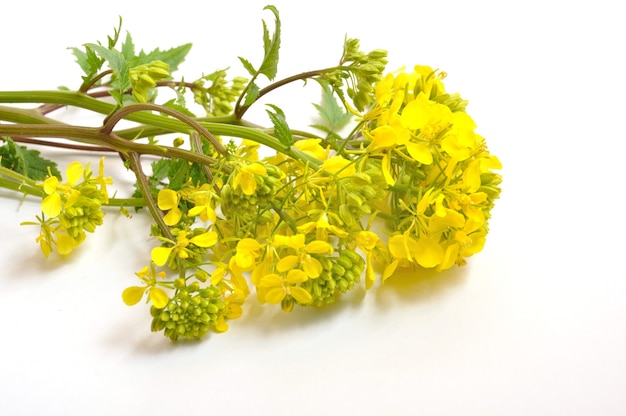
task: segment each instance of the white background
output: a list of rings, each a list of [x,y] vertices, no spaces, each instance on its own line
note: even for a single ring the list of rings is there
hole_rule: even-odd
[[[471,102],[468,108],[490,148],[503,162],[503,193],[494,210],[486,248],[464,267],[438,275],[427,273],[395,279],[366,293],[363,288],[326,310],[300,308],[289,314],[256,303],[253,295],[242,319],[231,322],[231,330],[198,343],[175,343],[149,330],[150,317],[144,304],[129,308],[121,302],[121,290],[136,282],[133,272],[144,266],[154,242],[149,237],[149,217],[138,213],[131,221],[110,210],[103,226],[68,259],[44,259],[35,243],[36,228],[18,226],[38,213],[38,204],[0,191],[0,410],[7,415],[201,414],[272,415],[292,414],[557,415],[626,415],[626,284],[623,156],[626,152],[623,107],[625,89],[623,56],[626,33],[616,1],[433,2],[379,1],[275,1],[284,23],[279,77],[336,63],[346,34],[361,38],[364,49],[388,49],[391,70],[420,63],[440,68],[449,74],[445,85]],[[261,11],[266,2],[112,1],[102,2],[13,2],[2,9],[0,90],[53,89],[60,85],[77,88],[81,73],[67,47],[105,39],[121,14],[138,47],[167,48],[191,41],[195,45],[179,73],[189,80],[229,65],[234,74],[246,75],[235,59],[239,54],[257,63],[261,52],[261,18],[271,23],[271,13]],[[271,99],[287,111],[289,124],[306,128],[311,100],[298,85]],[[122,190],[129,178],[111,158],[107,171]],[[77,155],[60,160],[63,166]]]

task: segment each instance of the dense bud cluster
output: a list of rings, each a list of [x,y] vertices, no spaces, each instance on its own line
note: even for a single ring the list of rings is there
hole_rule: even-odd
[[[321,256],[317,257],[323,267],[323,271],[317,279],[310,279],[300,285],[312,295],[312,300],[310,304],[316,306],[321,306],[332,303],[341,295],[352,289],[359,281],[365,266],[363,258],[357,253],[352,250],[346,249],[340,252],[338,256]]]
[[[191,285],[178,290],[174,297],[170,299],[167,305],[161,309],[151,306],[151,313],[153,317],[152,324],[152,331],[164,331],[164,335],[175,341],[180,338],[201,339],[217,321],[225,306],[221,291],[215,287],[200,288],[196,283]]]
[[[252,174],[252,179],[254,182],[253,191],[249,194],[244,186],[234,186],[234,182],[238,174],[231,174],[229,181],[222,189],[221,194],[221,210],[224,216],[228,219],[236,218],[241,221],[248,222],[253,220],[263,213],[270,205],[276,194],[283,185],[281,179],[283,174],[278,167],[269,164],[264,166],[265,175],[256,174]],[[261,220],[265,217],[261,216]]]

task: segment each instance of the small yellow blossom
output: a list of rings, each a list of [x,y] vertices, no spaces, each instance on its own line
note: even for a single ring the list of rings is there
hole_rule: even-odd
[[[236,191],[240,186],[242,191],[245,195],[253,195],[257,187],[257,183],[254,177],[256,175],[263,176],[267,174],[266,168],[262,164],[254,162],[248,165],[243,166],[236,175],[233,181],[233,187]]]
[[[157,204],[160,210],[169,211],[163,218],[165,223],[170,226],[176,225],[180,220],[182,216],[182,213],[178,206],[180,198],[179,193],[171,189],[163,189],[159,191],[158,196]]]
[[[194,245],[198,247],[205,248],[213,246],[218,241],[217,233],[210,231],[197,235],[191,238],[187,238],[187,231],[181,229],[177,236],[177,241],[175,242],[167,240],[172,245],[168,247],[156,247],[152,249],[151,257],[155,264],[162,267],[168,260],[171,254],[175,253],[179,258],[184,259],[189,258],[191,253],[188,247],[190,245]]]
[[[276,274],[270,274],[260,279],[260,287],[265,289],[263,300],[273,304],[279,304],[287,295],[291,296],[300,303],[307,304],[311,302],[312,298],[311,294],[303,288],[295,285],[304,282],[309,278],[304,271],[296,269],[294,269],[282,275]]]
[[[334,175],[340,178],[347,177],[353,175],[356,171],[354,164],[349,160],[341,156],[337,155],[330,158],[325,161],[322,165],[322,170]]]

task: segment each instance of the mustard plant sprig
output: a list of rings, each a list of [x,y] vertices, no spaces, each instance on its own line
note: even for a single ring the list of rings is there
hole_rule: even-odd
[[[129,207],[152,216],[151,245],[146,251],[146,266],[132,276],[135,281],[122,291],[122,301],[131,306],[145,300],[149,305],[152,331],[161,332],[172,341],[204,338],[209,332],[226,332],[230,321],[242,317],[252,294],[260,304],[278,305],[285,311],[331,304],[361,285],[370,290],[406,269],[418,276],[425,269],[441,271],[466,264],[468,258],[483,250],[493,209],[501,190],[500,161],[490,153],[467,109],[467,101],[444,88],[445,72],[423,65],[386,74],[387,50],[362,51],[358,38],[345,38],[336,66],[300,72],[277,80],[282,28],[278,9],[266,6],[274,19],[273,31],[263,22],[263,58],[256,64],[238,57],[248,77],[229,75],[230,68],[213,70],[193,82],[175,75],[192,44],[146,52],[135,47],[130,34],[120,37],[121,23],[104,42],[89,43],[71,50],[84,73],[76,90],[36,91],[0,91],[0,116],[0,186],[41,202],[41,215],[22,224],[40,227],[35,240],[46,257],[57,255],[68,258],[117,206],[122,214],[130,217]],[[273,91],[298,80],[315,80],[303,86],[320,88],[321,102],[313,106],[318,122],[309,129],[294,128],[278,103],[266,104],[266,126],[245,120],[248,110]],[[106,155],[107,167],[118,155],[120,168],[131,170],[136,179],[133,195],[112,195],[113,179],[105,174],[105,157],[100,158],[97,173],[80,161],[71,162],[62,174],[47,154],[29,148],[32,144]],[[57,121],[53,114],[63,106],[76,107],[102,117],[101,126],[92,127]],[[166,101],[159,95],[167,88],[176,97]],[[135,124],[120,129],[122,120]],[[150,170],[141,164],[151,158]]]

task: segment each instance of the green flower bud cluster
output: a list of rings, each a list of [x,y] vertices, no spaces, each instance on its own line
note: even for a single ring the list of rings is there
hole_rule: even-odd
[[[501,175],[491,172],[481,173],[481,186],[479,187],[478,192],[483,192],[487,194],[487,198],[482,205],[482,209],[486,219],[491,218],[491,211],[495,204],[495,200],[498,199],[501,191],[500,185],[502,181]]]
[[[341,295],[352,289],[359,281],[365,266],[365,262],[359,254],[349,249],[345,249],[339,252],[339,256],[332,257],[328,256],[322,256],[316,257],[322,265],[323,270],[320,276],[314,279],[309,279],[300,285],[307,291],[312,295],[312,302],[308,305],[321,306],[332,303]]]
[[[96,227],[103,223],[104,214],[99,203],[98,204],[94,203],[94,200],[85,199],[86,204],[76,204],[65,209],[60,216],[61,223],[71,237],[78,241],[82,241],[84,238],[84,231],[92,233],[95,231]]]
[[[214,72],[201,78],[193,83],[194,86],[193,91],[195,102],[203,107],[209,116],[224,116],[233,113],[233,104],[241,94],[245,87],[248,80],[243,77],[235,77],[230,82],[226,80],[226,70],[222,69]],[[209,81],[212,83],[210,87],[204,88],[205,81]]]
[[[148,101],[148,95],[151,90],[156,87],[156,82],[162,80],[170,78],[169,65],[161,61],[154,61],[148,64],[144,64],[130,69],[129,76],[131,83],[133,96],[137,102],[144,103]]]
[[[85,231],[92,233],[95,231],[96,227],[103,224],[104,213],[101,206],[108,201],[108,195],[104,189],[100,189],[93,179],[91,181],[91,174],[89,171],[85,181],[76,186],[76,190],[80,192],[77,200],[64,207],[59,216],[60,223],[70,236],[78,243],[82,242],[85,237]]]
[[[162,309],[151,306],[151,314],[153,318],[151,327],[153,332],[164,330],[164,335],[175,341],[180,338],[195,339],[201,339],[215,323],[226,307],[220,290],[216,287],[212,286],[205,288],[199,288],[199,283],[195,282],[188,286],[178,289],[175,296],[169,300],[168,304]]]
[[[361,111],[373,102],[374,98],[374,85],[382,79],[382,75],[387,63],[387,51],[380,49],[376,49],[366,54],[360,50],[360,44],[359,39],[346,39],[344,46],[344,52],[341,61],[341,65],[347,68],[347,73],[342,71],[336,73],[331,78],[338,87],[341,82],[341,78],[350,78],[350,83],[347,90],[348,95],[353,101],[356,108]]]
[[[357,172],[349,177],[343,179],[342,183],[345,194],[341,199],[343,202],[339,207],[339,215],[346,225],[350,227],[354,225],[359,221],[361,217],[372,212],[372,205],[382,200],[386,194],[385,190],[386,184],[381,171],[375,168],[371,168],[364,172]]]
[[[256,185],[253,195],[246,195],[241,185],[236,188],[232,185],[235,175],[231,175],[228,183],[224,185],[221,191],[221,210],[223,215],[228,219],[232,219],[236,218],[247,222],[255,220],[259,224],[264,224],[270,221],[273,217],[270,211],[265,210],[271,203],[279,189],[284,185],[281,180],[283,173],[276,165],[264,165],[266,171],[266,175],[252,175]],[[257,218],[260,213],[262,218]]]

